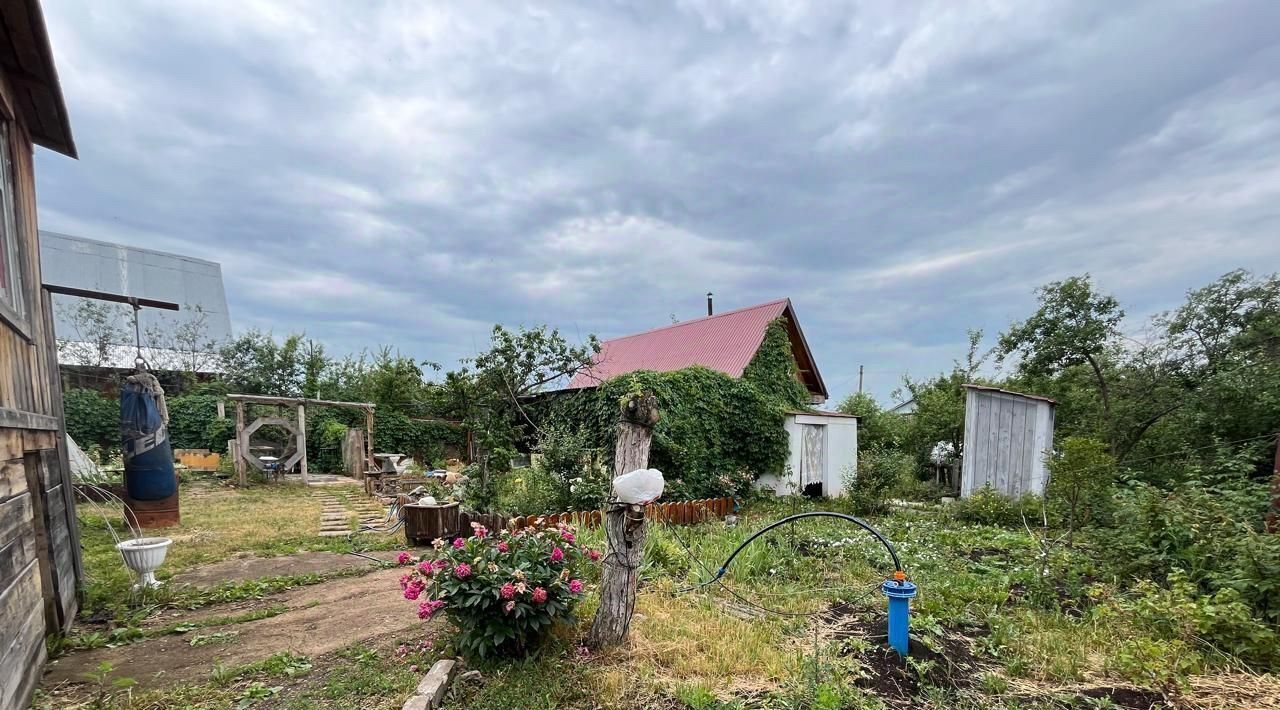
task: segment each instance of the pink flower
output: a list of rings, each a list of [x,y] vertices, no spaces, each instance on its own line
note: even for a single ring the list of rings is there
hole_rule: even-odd
[[[444,602],[440,600],[427,600],[419,605],[418,615],[420,619],[428,619],[432,617],[436,611],[445,606]]]
[[[424,560],[417,565],[417,569],[422,575],[430,576],[435,570],[433,564],[429,561]]]
[[[508,601],[504,606],[504,610],[509,614],[515,607],[516,603],[513,601]]]
[[[443,558],[435,560],[432,564],[436,570],[445,570],[448,566],[448,562]]]
[[[488,529],[478,522],[472,522],[471,526],[473,530],[473,537],[480,539],[487,537],[489,533]]]
[[[532,593],[532,601],[536,604],[543,604],[547,599],[548,594],[546,590],[541,587],[535,587]]]
[[[500,553],[507,553],[509,550],[509,545],[505,541],[501,541],[497,544],[497,548]]]
[[[412,579],[412,574],[404,574],[399,578],[399,582],[402,589],[406,589]]]
[[[410,564],[412,560],[412,557],[409,552],[405,551],[400,551],[397,556],[397,564],[402,566]]]
[[[509,582],[502,585],[500,589],[500,597],[503,599],[512,599],[515,594],[515,586]]]
[[[567,529],[563,529],[560,531],[560,535],[563,540],[569,543],[573,543],[575,538],[573,533]]]
[[[550,561],[553,563],[558,563],[563,561],[564,557],[564,553],[559,547],[555,547],[552,552],[550,556]]]
[[[472,569],[470,565],[466,563],[459,563],[454,566],[453,573],[459,579],[466,579],[472,575]]]
[[[465,544],[465,539],[458,537],[460,538],[456,538],[453,542],[453,546],[455,549],[459,549],[463,548]]]
[[[416,600],[425,588],[425,584],[420,580],[414,580],[405,588],[403,594],[406,599],[411,600]]]
[[[577,579],[574,579],[569,581],[569,589],[571,593],[577,594],[582,592],[584,587],[583,582]]]
[[[588,556],[591,561],[595,562],[599,561],[601,557],[601,553],[598,551],[591,548],[588,552]]]

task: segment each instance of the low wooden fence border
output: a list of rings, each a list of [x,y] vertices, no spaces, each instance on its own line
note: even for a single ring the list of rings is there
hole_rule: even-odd
[[[733,498],[717,498],[649,504],[645,509],[645,515],[650,520],[677,525],[688,525],[700,523],[708,520],[721,519],[733,512],[735,506]],[[603,511],[577,511],[538,516],[517,516],[506,521],[506,527],[515,530],[536,525],[540,519],[545,526],[555,526],[562,522],[579,527],[592,528],[600,525],[603,520]]]
[[[524,516],[508,517],[495,513],[480,513],[461,510],[457,503],[444,506],[425,508],[410,506],[404,509],[406,537],[411,544],[428,544],[435,539],[470,535],[473,522],[492,530],[508,529],[515,530],[537,526],[554,526],[563,523],[585,528],[593,528],[603,523],[604,511],[577,511],[538,516]],[[691,525],[710,520],[721,519],[735,511],[735,503],[733,497],[651,504],[645,507],[645,515],[649,520],[676,525]],[[409,503],[408,499],[402,499],[401,503]]]

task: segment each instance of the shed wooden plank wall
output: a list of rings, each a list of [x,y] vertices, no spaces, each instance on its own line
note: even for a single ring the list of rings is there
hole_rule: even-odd
[[[0,319],[0,708],[25,707],[40,676],[45,659],[44,637],[49,633],[69,628],[77,608],[76,593],[80,576],[78,537],[65,447],[63,418],[50,299],[41,289],[34,181],[33,150],[31,136],[18,118],[8,122],[13,171],[17,253],[20,261],[25,317],[18,328]],[[21,116],[17,102],[31,101],[28,90],[19,86],[17,93],[6,76],[0,83],[0,98],[9,117]]]
[[[1016,394],[969,388],[966,392],[965,439],[961,486],[961,497],[966,497],[988,485],[997,492],[1016,497],[1026,494],[1043,494],[1048,474],[1044,459],[1052,444],[1053,430],[1053,405],[1046,401],[1024,397]]]

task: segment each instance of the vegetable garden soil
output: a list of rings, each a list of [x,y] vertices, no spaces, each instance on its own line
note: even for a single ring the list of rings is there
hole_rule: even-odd
[[[50,664],[42,682],[43,691],[58,697],[75,696],[86,691],[84,674],[93,672],[103,662],[112,663],[112,676],[133,678],[140,689],[162,687],[184,682],[207,683],[216,662],[230,668],[255,662],[284,651],[313,657],[336,651],[350,645],[422,627],[411,604],[403,599],[397,580],[404,570],[381,569],[362,576],[338,578],[245,603],[208,606],[192,612],[170,611],[149,620],[144,626],[153,627],[221,616],[241,615],[253,609],[284,605],[283,613],[254,621],[205,627],[182,634],[167,634],[116,647],[72,652]],[[197,634],[212,634],[220,632],[235,633],[232,642],[193,646],[190,639]]]

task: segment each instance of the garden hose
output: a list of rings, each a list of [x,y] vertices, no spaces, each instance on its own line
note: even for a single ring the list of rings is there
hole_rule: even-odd
[[[905,580],[905,573],[896,550],[883,534],[868,523],[852,515],[827,511],[810,511],[787,516],[756,531],[734,550],[711,579],[696,585],[677,591],[678,594],[702,588],[718,582],[727,573],[728,567],[742,550],[762,535],[780,526],[800,519],[812,517],[831,517],[851,522],[868,532],[885,547],[893,561],[894,567],[894,579]]]

